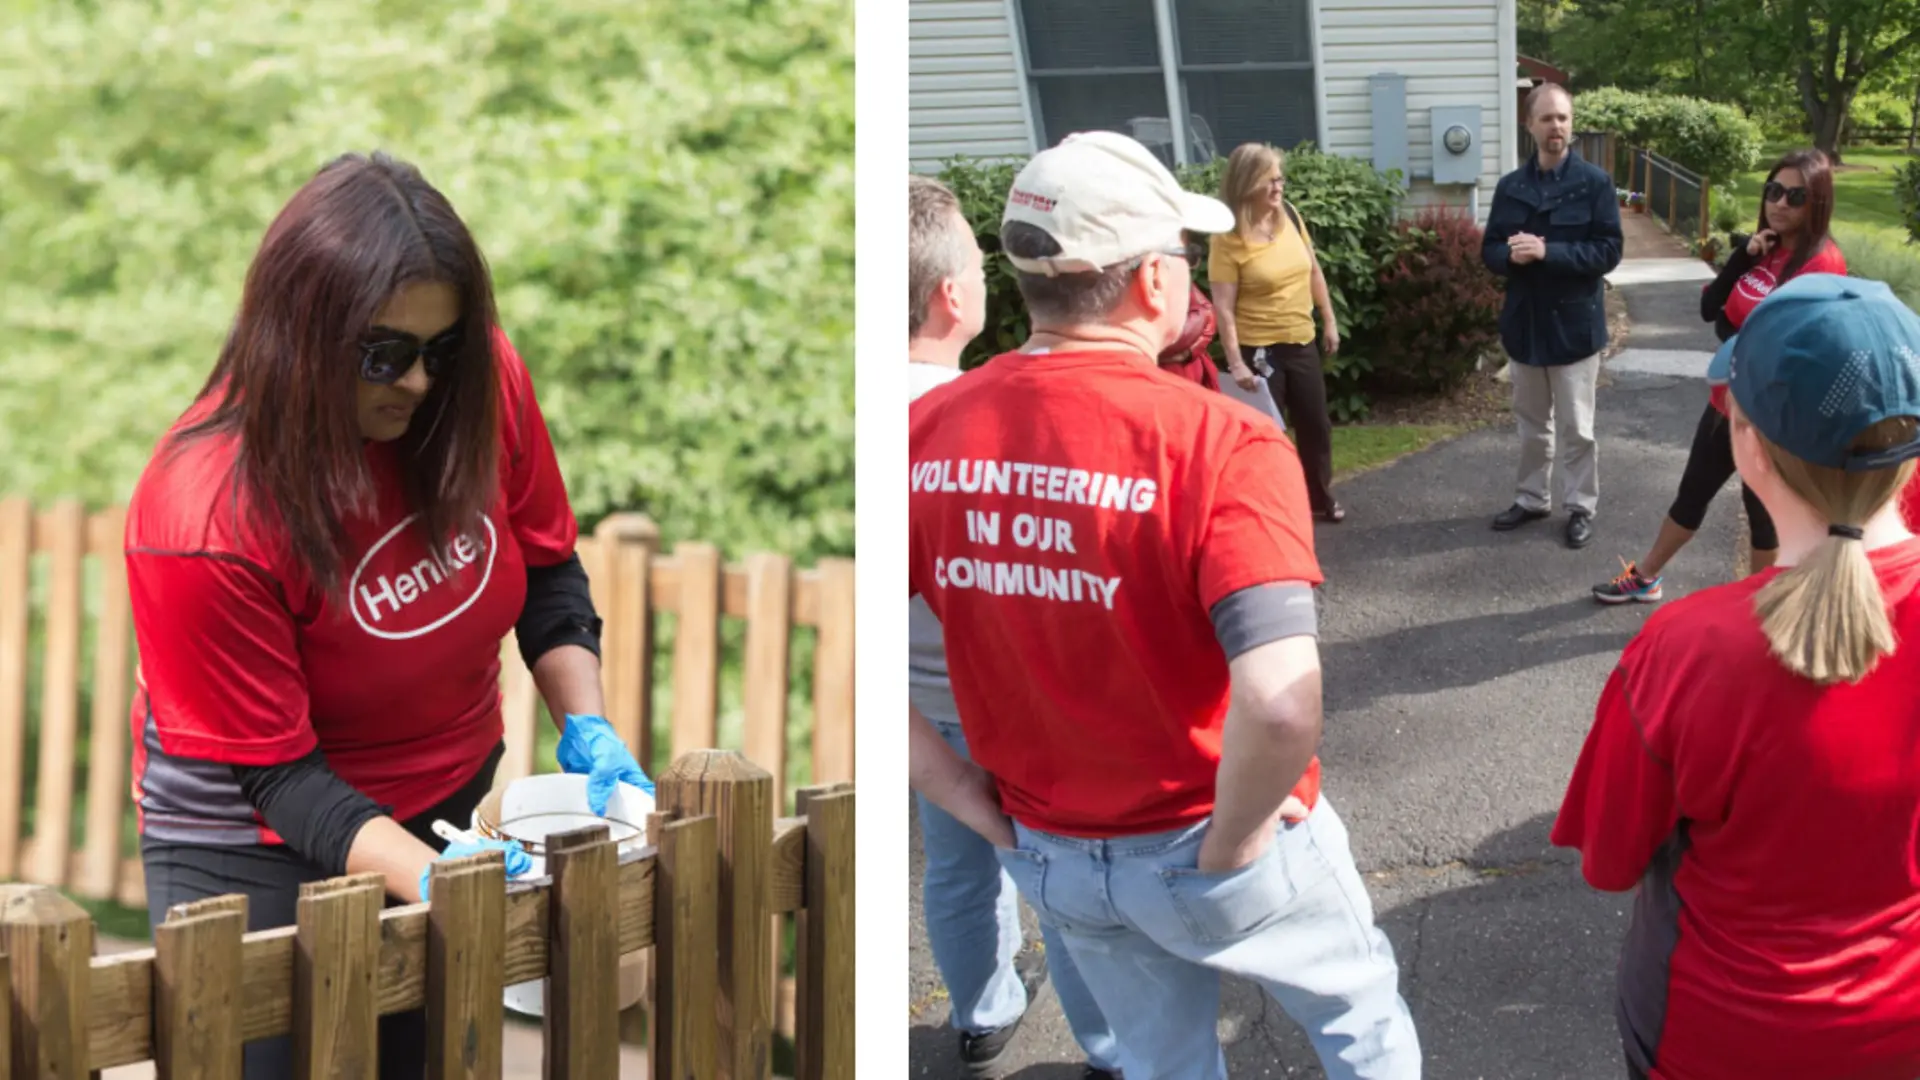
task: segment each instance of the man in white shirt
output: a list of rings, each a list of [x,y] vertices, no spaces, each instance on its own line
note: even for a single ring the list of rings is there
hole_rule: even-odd
[[[1118,1077],[1116,1041],[1057,934],[1043,924],[1044,956],[1024,978],[1013,963],[1023,944],[1017,890],[986,838],[917,795],[926,857],[923,900],[929,941],[952,1003],[951,1024],[958,1030],[960,1055],[975,1075],[990,1075],[1006,1051],[1050,965],[1055,989],[1074,1035],[1088,1057],[1087,1080]],[[912,399],[961,375],[960,355],[984,327],[986,289],[982,251],[952,192],[931,177],[909,176],[909,383]],[[924,601],[917,597],[910,601],[909,683],[911,707],[926,717],[961,756],[968,752],[948,676],[940,625]]]

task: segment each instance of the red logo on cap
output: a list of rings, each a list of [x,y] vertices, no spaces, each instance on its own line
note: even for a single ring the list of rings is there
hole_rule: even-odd
[[[1027,206],[1043,213],[1050,213],[1058,203],[1056,199],[1014,188],[1011,192],[1010,201],[1016,204]]]

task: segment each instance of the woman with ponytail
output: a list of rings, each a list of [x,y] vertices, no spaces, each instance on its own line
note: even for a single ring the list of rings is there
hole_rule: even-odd
[[[1920,448],[1920,320],[1881,283],[1806,273],[1775,290],[1715,356],[1708,379],[1727,386],[1733,455],[1741,477],[1769,511],[1781,541],[1775,565],[1744,579],[1686,597],[1654,615],[1629,645],[1607,684],[1552,834],[1553,844],[1580,849],[1585,880],[1600,890],[1637,893],[1619,967],[1617,1013],[1630,1075],[1665,1080],[1771,1077],[1911,1080],[1920,1073],[1920,685],[1920,547],[1900,512]]]

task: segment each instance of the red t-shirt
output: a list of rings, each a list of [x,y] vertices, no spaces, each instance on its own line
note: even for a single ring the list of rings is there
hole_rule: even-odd
[[[1920,539],[1872,553],[1900,647],[1859,684],[1822,688],[1790,674],[1770,653],[1751,606],[1755,593],[1781,571],[1771,570],[1681,599],[1655,613],[1626,649],[1603,694],[1552,834],[1553,844],[1579,848],[1585,877],[1597,889],[1641,889],[1621,968],[1628,1006],[1665,1014],[1656,1054],[1655,1080],[1730,1080],[1776,1076],[1908,1080],[1920,1074],[1920,693]],[[1685,841],[1673,870],[1669,842],[1684,825]],[[1660,967],[1666,942],[1673,942],[1667,968]]]
[[[1737,332],[1756,306],[1781,284],[1780,277],[1794,253],[1784,247],[1777,246],[1766,257],[1752,267],[1739,279],[1722,309]],[[1843,275],[1847,273],[1847,265],[1838,244],[1828,241],[1794,274],[1821,273]],[[1727,411],[1727,386],[1722,385],[1711,388],[1710,400],[1714,408],[1725,415]]]
[[[1182,827],[1210,815],[1229,691],[1229,669],[1208,614],[1215,602],[1241,589],[1272,582],[1320,583],[1303,474],[1292,444],[1267,417],[1238,402],[1118,352],[1004,355],[915,401],[910,417],[910,591],[923,597],[942,624],[952,685],[972,757],[995,777],[1005,812],[1033,829],[1086,837],[1144,834]],[[1317,759],[1294,792],[1310,802],[1319,785]]]
[[[500,491],[478,535],[457,539],[444,565],[431,559],[411,527],[395,443],[364,444],[379,496],[376,515],[348,522],[347,603],[334,605],[309,588],[286,545],[245,525],[237,487],[227,482],[237,449],[232,438],[197,439],[180,454],[156,453],[130,501],[125,541],[140,672],[132,713],[135,795],[145,829],[228,842],[279,842],[229,781],[231,764],[268,765],[293,760],[319,746],[336,774],[404,820],[426,810],[470,780],[503,734],[498,685],[500,646],[525,605],[527,567],[559,564],[575,550],[576,524],[527,369],[504,334],[497,333],[495,355],[501,390]],[[208,411],[210,398],[190,408],[175,430]]]

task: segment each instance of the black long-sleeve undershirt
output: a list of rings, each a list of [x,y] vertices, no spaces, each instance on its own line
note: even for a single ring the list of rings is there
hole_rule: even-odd
[[[265,822],[290,848],[331,875],[345,874],[347,855],[359,830],[371,819],[391,812],[338,776],[317,748],[300,759],[268,766],[235,766],[235,774],[247,799],[258,809]],[[550,650],[561,645],[578,645],[598,655],[602,622],[594,612],[588,580],[577,554],[554,566],[527,568],[527,598],[515,628],[521,654],[529,669]]]

